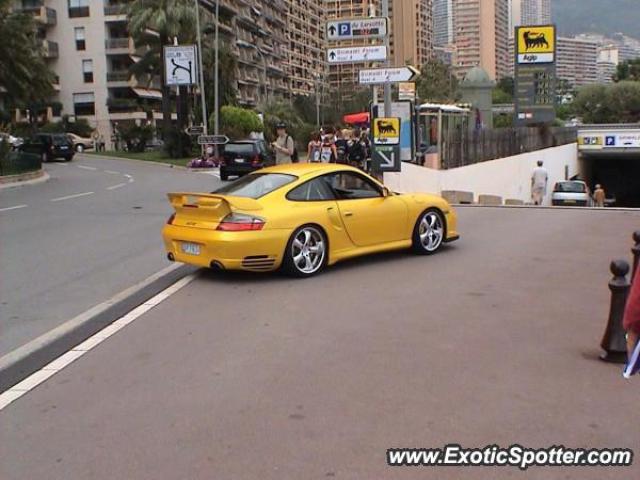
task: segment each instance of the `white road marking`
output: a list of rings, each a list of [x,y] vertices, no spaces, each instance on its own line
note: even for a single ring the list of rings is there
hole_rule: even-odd
[[[105,173],[116,175],[120,175],[120,172],[109,170],[105,170]]]
[[[0,208],[0,212],[5,211],[7,211],[19,209],[25,208],[29,205],[24,204],[23,205],[19,205],[10,207]]]
[[[77,198],[86,196],[94,194],[96,192],[86,192],[82,193],[66,196],[53,199],[49,200],[52,202],[57,202],[65,200]]]
[[[126,183],[122,183],[115,185],[105,188],[108,190],[114,190],[122,187],[126,185]]]
[[[0,395],[0,411],[4,408],[60,371],[138,318],[189,284],[196,278],[197,274],[191,274],[161,292],[91,337],[51,362],[44,367]]]
[[[94,171],[97,171],[97,169],[96,167],[92,167],[81,165],[77,165],[77,167],[82,169]]]

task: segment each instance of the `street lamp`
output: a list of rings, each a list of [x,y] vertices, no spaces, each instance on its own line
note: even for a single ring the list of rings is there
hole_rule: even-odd
[[[321,83],[322,75],[319,73],[314,73],[313,76],[316,81],[316,122],[318,131],[320,130],[321,126]]]
[[[206,103],[205,88],[203,66],[203,54],[201,34],[200,23],[199,0],[195,0],[196,18],[197,38],[199,70],[199,77],[201,101],[204,134],[208,135],[208,121]],[[217,69],[217,62],[216,67]]]

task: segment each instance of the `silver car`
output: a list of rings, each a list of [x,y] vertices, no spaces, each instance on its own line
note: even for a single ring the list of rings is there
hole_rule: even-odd
[[[552,195],[552,206],[578,206],[589,207],[593,206],[593,200],[589,188],[585,182],[581,181],[563,181],[555,184],[555,185]]]

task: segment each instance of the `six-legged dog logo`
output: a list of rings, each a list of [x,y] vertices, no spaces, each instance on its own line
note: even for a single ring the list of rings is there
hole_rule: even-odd
[[[545,34],[530,31],[526,31],[522,34],[524,39],[526,48],[527,51],[533,48],[540,48],[544,47],[549,48],[550,46]]]
[[[397,134],[396,128],[395,127],[392,123],[383,121],[379,121],[378,124],[378,129],[381,135],[382,134]]]

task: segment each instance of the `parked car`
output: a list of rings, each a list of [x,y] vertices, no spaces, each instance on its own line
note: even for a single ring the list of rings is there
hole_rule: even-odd
[[[12,150],[18,149],[24,142],[23,138],[16,137],[10,134],[6,133],[0,133],[0,141],[4,142],[6,141],[10,146]]]
[[[555,184],[555,185],[552,195],[552,206],[581,206],[588,207],[593,205],[591,193],[586,183],[582,181],[563,181]]]
[[[266,140],[243,140],[228,143],[225,145],[220,163],[220,178],[225,181],[231,176],[242,176],[265,167],[273,165],[275,161],[273,154],[267,144]]]
[[[67,133],[67,135],[73,144],[75,151],[80,153],[88,149],[95,149],[95,143],[92,138],[84,137],[71,133]]]
[[[67,161],[71,161],[74,155],[74,147],[72,141],[64,134],[38,133],[26,141],[19,149],[24,152],[36,154],[41,157],[42,162],[50,161],[56,158],[63,158]]]

